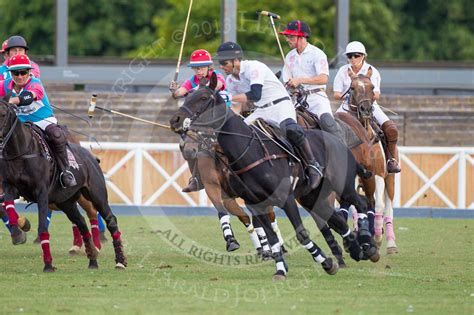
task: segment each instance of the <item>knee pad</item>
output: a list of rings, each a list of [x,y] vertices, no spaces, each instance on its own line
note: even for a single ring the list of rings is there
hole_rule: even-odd
[[[397,142],[398,136],[398,130],[396,125],[394,121],[388,120],[390,121],[386,121],[382,126],[382,129],[386,137],[387,142]]]
[[[280,126],[284,131],[287,138],[290,142],[292,145],[297,147],[302,145],[304,141],[305,137],[305,135],[304,131],[301,126],[300,126],[292,119],[285,119],[280,125]]]
[[[57,146],[61,146],[67,144],[67,139],[65,134],[61,127],[56,124],[50,124],[50,125],[46,127],[45,132],[49,140],[53,145]]]

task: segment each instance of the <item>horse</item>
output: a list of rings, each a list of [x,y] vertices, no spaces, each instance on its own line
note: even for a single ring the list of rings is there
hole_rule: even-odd
[[[228,212],[238,217],[241,222],[246,226],[253,244],[259,256],[265,259],[269,258],[268,253],[269,250],[268,243],[264,230],[261,228],[254,229],[250,218],[241,208],[235,200],[237,197],[230,187],[229,180],[229,172],[226,171],[226,163],[228,162],[219,145],[214,141],[215,135],[211,133],[209,136],[201,134],[190,132],[192,136],[186,135],[184,139],[183,154],[190,158],[194,158],[199,155],[197,168],[201,170],[200,175],[205,191],[207,195],[218,212],[219,219]],[[318,228],[325,239],[332,253],[337,260],[339,267],[345,267],[342,250],[335,239],[328,226],[326,221],[317,216],[312,214]],[[269,207],[267,210],[273,229],[277,234],[284,253],[287,252],[282,243],[284,242],[278,227],[273,207]],[[233,235],[232,229],[229,224],[228,233],[232,236],[224,237],[226,243],[226,247],[228,251],[236,241]],[[211,150],[200,148],[199,141],[211,141]],[[218,160],[214,155],[219,155]]]
[[[101,238],[103,242],[106,238],[100,233],[98,225],[98,213],[91,202],[81,196],[78,201],[79,205],[85,210],[90,222],[93,242],[97,249],[101,250]],[[72,227],[73,235],[73,245],[68,251],[71,256],[80,254],[81,248],[83,243],[81,234],[75,223]],[[13,214],[19,217],[18,221],[18,225],[22,231],[27,232],[30,230],[31,225],[29,221],[26,217]],[[11,237],[14,245],[22,244],[26,242],[26,233],[16,233]],[[8,216],[6,210],[2,206],[0,210],[0,215],[10,231],[11,233],[11,227],[5,222],[8,222]],[[71,143],[80,144],[79,140],[71,135],[65,127],[68,140]],[[50,209],[59,211],[61,210],[54,205],[49,205]],[[0,187],[2,204],[4,203],[3,188]],[[34,243],[40,243],[39,235],[34,241]],[[11,210],[16,212],[13,207]],[[0,183],[4,180],[0,179]]]
[[[94,245],[89,231],[84,219],[78,210],[76,202],[82,195],[94,205],[106,222],[108,229],[112,236],[115,253],[116,269],[125,269],[127,265],[127,259],[123,249],[121,237],[116,218],[113,214],[107,200],[107,192],[103,175],[97,160],[89,151],[74,143],[69,144],[68,151],[72,171],[77,181],[77,185],[69,188],[62,188],[59,182],[56,164],[45,141],[41,136],[41,131],[32,124],[21,124],[16,115],[15,106],[2,99],[0,104],[0,172],[3,179],[6,207],[13,206],[13,201],[16,196],[23,196],[28,200],[38,204],[38,233],[40,237],[43,254],[44,272],[54,272],[53,260],[50,249],[48,228],[46,222],[49,204],[53,204],[64,212],[72,223],[76,224],[82,235],[89,261],[89,268],[93,269],[98,268],[97,258],[98,252]],[[9,214],[10,221],[17,220]]]
[[[373,116],[373,111],[372,106],[374,98],[373,85],[370,79],[371,72],[370,68],[367,76],[362,75],[352,76],[352,82],[349,91],[349,107],[350,111],[346,113],[342,112],[336,113],[336,117],[345,122],[363,142],[353,153],[357,160],[366,168],[372,172],[375,176],[369,179],[362,179],[362,186],[369,203],[371,210],[375,212],[374,233],[377,246],[380,247],[382,243],[383,225],[385,222],[385,226],[387,245],[387,254],[398,253],[393,226],[393,209],[394,187],[395,178],[394,173],[387,173],[385,151],[379,138],[384,136]]]
[[[229,161],[228,168],[231,173],[230,185],[237,195],[242,198],[252,214],[254,221],[259,221],[264,228],[269,240],[276,265],[276,271],[273,280],[285,280],[288,269],[283,257],[277,236],[271,229],[265,209],[269,206],[278,206],[284,210],[294,228],[298,240],[309,252],[314,260],[330,275],[336,274],[338,269],[337,263],[327,256],[311,239],[301,220],[295,198],[309,211],[317,211],[329,221],[341,223],[341,226],[334,226],[342,233],[345,240],[351,244],[349,247],[352,259],[360,260],[363,255],[376,258],[378,252],[371,242],[366,219],[360,218],[359,234],[357,239],[347,226],[345,220],[336,220],[336,214],[328,203],[327,198],[333,190],[342,198],[349,201],[364,212],[364,204],[355,191],[354,180],[359,166],[348,149],[335,138],[321,131],[315,130],[308,131],[306,135],[312,145],[314,153],[326,167],[326,175],[319,186],[312,192],[307,183],[302,165],[295,162],[290,148],[284,150],[262,131],[254,126],[248,126],[242,119],[227,108],[224,101],[214,90],[218,80],[212,75],[209,86],[202,84],[198,89],[187,97],[184,103],[170,121],[172,130],[181,134],[183,123],[195,129],[201,127],[212,128],[217,135],[217,140]],[[340,156],[346,162],[347,170],[328,159],[328,155]],[[362,241],[364,246],[359,245],[358,239]]]

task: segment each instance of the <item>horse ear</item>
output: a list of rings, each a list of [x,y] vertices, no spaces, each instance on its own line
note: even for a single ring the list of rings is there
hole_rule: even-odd
[[[351,80],[354,80],[357,76],[349,66],[347,73],[348,71],[348,74]]]
[[[200,79],[199,82],[199,86],[202,87],[206,86],[207,84],[207,79],[204,77]]]
[[[213,72],[210,78],[209,88],[213,90],[215,90],[215,89],[217,85],[217,76],[215,72]]]
[[[370,66],[367,73],[367,77],[371,78],[372,74],[373,74],[373,70],[371,66]]]

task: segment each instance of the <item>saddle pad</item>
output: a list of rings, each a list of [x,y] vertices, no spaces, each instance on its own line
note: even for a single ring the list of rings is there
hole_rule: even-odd
[[[44,137],[44,132],[37,126],[30,122],[26,122],[25,125],[30,128],[31,131],[33,136],[39,144],[41,152],[41,155],[46,158],[49,162],[53,163],[53,153]]]
[[[352,128],[343,121],[338,118],[335,118],[336,123],[338,123],[340,127],[343,131],[345,141],[349,149],[351,149],[363,143],[359,138],[353,131]]]

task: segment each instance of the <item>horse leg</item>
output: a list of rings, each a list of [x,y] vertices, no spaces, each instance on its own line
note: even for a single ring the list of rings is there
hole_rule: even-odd
[[[267,212],[270,219],[273,231],[277,234],[279,242],[281,246],[283,254],[285,254],[288,252],[287,251],[283,245],[284,245],[284,240],[279,229],[278,224],[275,213],[272,206],[268,206],[270,207],[267,207]]]
[[[24,244],[27,240],[27,236],[25,232],[21,228],[19,225],[19,216],[15,209],[14,204],[14,197],[10,197],[6,192],[5,196],[5,200],[3,203],[3,208],[7,214],[10,233],[12,240],[13,245]]]
[[[48,230],[48,225],[47,218],[49,210],[48,205],[48,199],[47,188],[43,187],[38,193],[37,203],[38,207],[38,232],[40,243],[43,253],[43,259],[44,265],[43,272],[53,272],[57,269],[52,265],[53,259],[51,254],[50,245],[50,236]]]
[[[69,255],[73,256],[78,255],[80,254],[83,243],[82,237],[79,229],[76,224],[72,224],[73,238],[73,244],[71,248],[69,250]]]
[[[311,255],[314,261],[322,265],[322,267],[328,274],[333,275],[337,273],[338,269],[338,264],[329,257],[327,257],[323,251],[311,240],[308,232],[304,226],[301,219],[298,208],[293,195],[289,195],[287,199],[283,208],[291,223],[296,233],[297,238],[301,245],[306,248]]]
[[[266,207],[259,205],[252,205],[246,203],[247,207],[252,211],[254,222],[260,224],[264,229],[267,234],[269,245],[270,243],[273,258],[276,264],[276,271],[273,276],[273,280],[278,281],[282,280],[286,280],[286,275],[288,271],[288,267],[285,261],[283,256],[278,238],[276,234],[273,230],[271,226],[271,222],[267,213],[266,212]]]
[[[94,207],[99,213],[105,221],[107,228],[112,236],[115,255],[116,269],[125,269],[127,265],[127,258],[124,251],[120,233],[115,215],[112,212],[108,203],[107,198],[107,193],[103,179],[104,178],[97,178],[95,181],[92,177],[91,183],[99,183],[87,190],[86,196],[89,196],[92,203]],[[102,174],[97,173],[97,176],[102,176]]]
[[[99,227],[97,210],[93,207],[92,203],[86,199],[81,194],[81,196],[78,201],[78,202],[82,208],[86,211],[87,216],[88,216],[91,227],[92,237],[95,247],[99,250],[101,249],[100,234]]]
[[[59,208],[63,210],[63,211],[71,222],[76,225],[81,234],[84,243],[86,255],[89,260],[89,269],[98,269],[97,257],[99,253],[98,249],[94,245],[91,234],[83,217],[80,213],[76,202],[71,202],[69,203],[64,203],[58,204]]]
[[[237,203],[234,198],[224,198],[222,201],[226,209],[233,215],[238,217],[239,221],[245,226],[255,250],[261,249],[261,246],[259,238],[250,218],[242,209]]]
[[[99,215],[96,217],[98,218],[98,222],[100,234],[100,242],[103,243],[107,242],[108,240],[105,235],[105,232],[106,228],[103,220],[101,216]]]
[[[383,224],[383,213],[385,206],[385,201],[384,203],[385,195],[385,179],[378,175],[375,175],[375,220],[374,237],[377,247],[380,248],[382,244]]]
[[[368,205],[355,190],[352,186],[352,189],[345,189],[340,199],[351,204],[356,208],[359,213],[358,215],[357,224],[358,229],[357,234],[358,241],[362,248],[365,256],[367,256],[362,259],[369,259],[373,262],[377,262],[380,258],[379,252],[372,235],[370,231],[370,225],[369,220],[367,215],[367,211]]]
[[[4,211],[3,207],[4,206],[0,207],[0,216],[2,220],[3,221],[5,226],[9,231],[11,234],[11,228],[9,223],[9,219],[7,214],[5,210]],[[3,202],[2,203],[3,205]]]
[[[314,220],[319,230],[323,236],[332,253],[336,259],[340,268],[345,268],[346,266],[345,262],[343,258],[342,248],[340,247],[325,220],[324,220],[313,211],[309,211]]]
[[[387,247],[387,254],[391,254],[398,253],[398,249],[396,244],[395,241],[395,235],[393,227],[393,207],[392,200],[388,191],[386,190],[384,195],[385,197],[385,215],[384,220],[386,229]]]
[[[257,252],[257,255],[263,259],[264,261],[272,259],[272,254],[265,230],[260,219],[258,219],[254,214],[252,217],[253,226],[255,227],[254,230],[258,238],[258,242],[260,245],[256,248]]]

